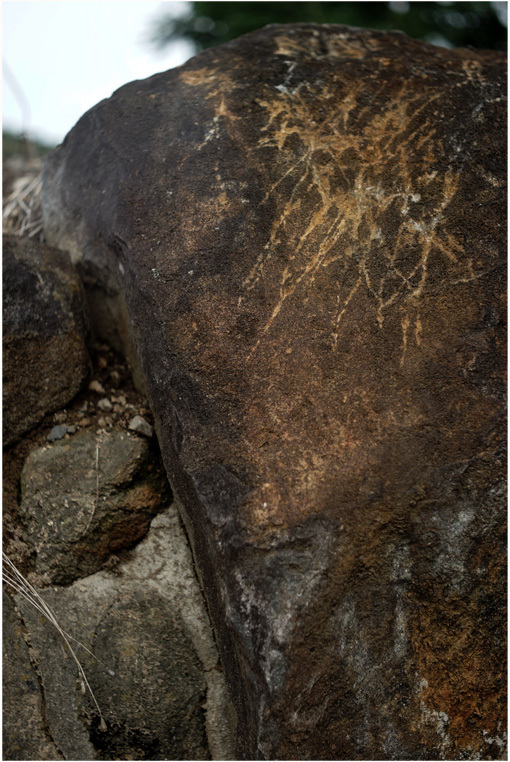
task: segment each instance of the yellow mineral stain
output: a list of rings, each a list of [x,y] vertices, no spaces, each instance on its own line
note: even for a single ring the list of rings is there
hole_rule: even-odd
[[[356,282],[346,298],[343,303],[341,309],[337,315],[335,322],[335,333],[333,333],[333,343],[335,347],[338,339],[338,329],[342,318],[352,298],[357,291],[361,283],[361,277],[358,277]]]
[[[483,75],[483,70],[482,66],[480,62],[476,60],[464,60],[462,63],[462,67],[465,73],[469,80],[481,84],[485,82],[485,79]]]
[[[289,37],[283,36],[276,37],[275,40],[277,46],[276,54],[297,58],[301,55],[305,58],[314,58],[320,60],[326,58],[336,58],[340,57],[351,58],[362,58],[366,56],[368,48],[374,45],[367,46],[360,41],[346,39],[342,34],[321,41],[318,37],[310,36],[306,41],[298,41]]]
[[[284,55],[292,57],[299,53],[303,53],[307,50],[304,45],[291,38],[282,36],[274,38],[277,47],[276,51],[276,55]]]
[[[285,226],[288,217],[294,212],[298,210],[301,206],[301,201],[303,201],[299,198],[296,200],[289,200],[286,204],[280,218],[277,222],[273,227],[274,233],[281,226]]]
[[[402,353],[400,363],[400,367],[402,367],[404,363],[407,346],[407,334],[410,324],[410,320],[407,313],[401,321],[402,331]]]
[[[257,148],[272,148],[284,157],[274,161],[283,170],[273,181],[259,205],[264,206],[272,196],[284,207],[275,218],[263,249],[243,282],[239,305],[266,274],[281,285],[262,333],[269,330],[290,297],[297,298],[297,285],[306,281],[309,287],[299,291],[303,300],[308,298],[319,268],[355,266],[359,272],[355,283],[345,294],[340,285],[337,308],[332,313],[331,335],[333,347],[337,345],[339,324],[362,283],[373,301],[376,323],[383,328],[385,312],[410,302],[415,310],[426,286],[430,265],[440,256],[446,256],[454,267],[456,279],[472,277],[463,247],[455,237],[443,229],[443,214],[457,193],[459,174],[450,170],[442,177],[430,168],[444,149],[424,111],[440,94],[420,93],[405,81],[384,110],[373,113],[358,105],[361,91],[353,88],[339,99],[333,80],[324,84],[325,101],[331,104],[317,119],[311,116],[305,92],[313,87],[305,81],[295,97],[258,99],[257,103],[266,113],[266,121]],[[278,53],[296,57],[305,51],[293,40],[283,36],[277,39]],[[287,137],[295,133],[300,137],[300,152],[290,166],[285,160]],[[388,213],[398,226],[396,236],[388,241],[385,232]],[[403,358],[406,352],[410,324],[408,316],[403,323]],[[291,193],[282,199],[277,196],[281,183],[292,181]],[[398,178],[387,175],[387,167],[390,160],[399,166]],[[421,346],[421,324],[418,317],[414,329],[416,345]],[[423,198],[434,199],[434,217],[421,202]],[[420,174],[416,175],[416,153],[420,154]],[[363,126],[359,129],[351,129],[352,119]],[[283,241],[286,248],[284,259],[281,248]]]
[[[416,345],[421,347],[422,326],[420,315],[418,314],[415,321],[415,337]]]
[[[242,118],[234,114],[227,108],[225,101],[225,96],[226,95],[222,94],[221,99],[219,106],[215,107],[215,114],[217,118],[222,117],[228,118],[231,121],[238,121]]]
[[[273,123],[281,114],[288,115],[288,105],[280,100],[274,100],[272,101],[256,99],[256,103],[269,112],[269,117],[268,121],[264,127],[262,127],[262,133],[271,130]],[[262,138],[261,145],[265,145],[267,141]]]
[[[279,301],[273,310],[272,314],[263,329],[264,333],[268,331],[275,319],[279,313],[286,299],[293,294],[297,286],[297,283],[285,287],[283,284],[280,293],[280,297]]]
[[[301,164],[303,164],[306,160],[307,156],[306,155],[299,158],[279,179],[276,183],[274,183],[266,193],[263,199],[260,203],[260,205],[264,204],[273,193],[283,181],[288,176]]]
[[[185,70],[180,73],[181,80],[186,84],[191,86],[208,85],[216,83],[218,81],[216,70],[208,67],[201,68],[203,69],[189,70]]]

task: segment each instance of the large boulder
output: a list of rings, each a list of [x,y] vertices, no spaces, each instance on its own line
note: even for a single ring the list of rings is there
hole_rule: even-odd
[[[85,314],[83,288],[76,272],[66,255],[34,240],[10,234],[3,237],[3,445],[12,444],[44,418],[47,414],[65,406],[81,389],[89,374],[89,360],[86,345],[87,320]]]
[[[215,626],[238,717],[237,755],[249,759],[500,758],[505,710],[504,434],[505,202],[505,57],[493,52],[441,49],[395,34],[332,26],[273,26],[201,54],[182,67],[125,86],[87,113],[45,163],[43,197],[45,229],[49,242],[66,249],[110,289],[125,295],[141,358],[167,472],[187,527]]]

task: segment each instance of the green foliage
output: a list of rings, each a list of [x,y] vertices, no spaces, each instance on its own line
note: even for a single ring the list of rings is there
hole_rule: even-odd
[[[4,130],[2,134],[2,154],[4,160],[13,156],[23,155],[27,156],[27,141],[23,136],[12,133],[8,131]],[[31,139],[31,154],[37,156],[42,156],[52,150],[55,146],[42,143]]]
[[[193,43],[197,50],[209,48],[270,24],[293,23],[305,22],[343,24],[358,27],[389,30],[399,29],[412,37],[453,47],[468,46],[479,48],[506,50],[506,28],[503,23],[506,3],[480,2],[199,2],[192,2],[189,15],[178,18],[163,16],[154,24],[151,40],[157,47],[164,47],[178,38],[183,38]]]

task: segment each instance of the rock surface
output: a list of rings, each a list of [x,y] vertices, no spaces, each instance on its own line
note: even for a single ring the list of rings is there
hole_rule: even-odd
[[[140,416],[135,416],[130,422],[128,426],[129,429],[149,438],[151,438],[153,434],[152,428],[148,422]]]
[[[89,346],[95,379],[66,408],[48,416],[3,453],[3,537],[5,554],[37,585],[55,579],[68,583],[76,576],[101,566],[104,573],[91,575],[68,588],[43,589],[40,594],[57,608],[59,619],[74,636],[82,634],[89,647],[118,670],[114,680],[90,658],[86,667],[109,723],[107,733],[98,732],[97,707],[79,692],[78,672],[54,628],[18,596],[18,609],[6,595],[3,610],[3,759],[123,759],[128,758],[233,759],[232,729],[234,718],[216,648],[185,535],[162,472],[156,441],[148,444],[144,437],[152,435],[152,416],[147,402],[135,390],[124,361],[107,346],[91,338]],[[161,512],[134,551],[125,549],[139,539],[140,517],[148,524],[157,503]],[[127,430],[134,415],[141,427],[142,441]],[[111,411],[103,418],[105,397],[110,401]],[[88,509],[88,526],[79,521]],[[46,443],[60,439],[58,448]],[[99,506],[99,526],[94,520]],[[84,651],[75,647],[82,660]]]
[[[66,584],[99,570],[110,555],[134,546],[145,534],[153,517],[167,507],[170,497],[168,487],[146,438],[115,430],[110,433],[86,430],[77,434],[71,439],[33,450],[26,460],[21,477],[21,502],[19,510],[20,523],[24,529],[24,539],[34,554],[34,572],[47,584]]]
[[[65,406],[79,391],[89,374],[89,363],[85,340],[86,326],[83,289],[74,269],[64,254],[34,241],[12,235],[3,236],[3,445],[13,444],[24,433],[42,420],[46,414]]]
[[[31,663],[27,644],[23,636],[23,625],[16,614],[13,602],[4,593],[2,603],[3,664],[2,675],[3,698],[2,705],[3,731],[3,759],[20,760],[55,760],[64,758],[55,746],[48,732],[43,714],[43,703],[37,675]]]
[[[45,164],[43,210],[47,240],[68,250],[113,293],[125,293],[167,471],[189,532],[217,634],[238,717],[237,755],[248,759],[500,758],[505,719],[504,422],[505,212],[505,58],[498,53],[440,49],[390,33],[326,26],[271,27],[197,56],[183,67],[126,85],[86,114]]]
[[[55,758],[76,759],[211,759],[232,759],[229,700],[202,597],[193,570],[191,555],[174,505],[154,519],[147,537],[133,550],[130,558],[119,563],[114,574],[103,571],[78,581],[69,587],[40,590],[40,594],[55,614],[60,626],[90,649],[103,663],[104,667],[77,645],[73,643],[107,724],[107,732],[99,731],[99,717],[90,696],[81,692],[76,665],[62,647],[62,640],[57,631],[20,596],[16,598],[38,662],[45,705],[48,737],[59,751]]]

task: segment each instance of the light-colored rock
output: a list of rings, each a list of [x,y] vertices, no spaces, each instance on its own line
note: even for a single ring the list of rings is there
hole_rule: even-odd
[[[140,415],[135,415],[131,420],[128,426],[129,430],[131,430],[135,432],[143,435],[149,438],[153,437],[153,429],[147,421]]]
[[[158,469],[148,441],[118,430],[97,435],[90,431],[81,431],[71,439],[36,449],[29,454],[22,471],[22,497],[19,513],[25,540],[35,556],[34,571],[42,581],[66,584],[77,578],[99,570],[110,554],[132,546],[144,536],[153,517],[168,505],[170,497],[164,474]]]
[[[66,759],[209,759],[234,759],[232,719],[233,715],[203,599],[196,579],[191,556],[175,505],[153,519],[148,536],[132,551],[130,559],[118,564],[113,574],[101,572],[77,581],[67,588],[52,588],[40,592],[55,613],[61,626],[91,650],[115,676],[77,646],[76,650],[108,726],[107,733],[100,733],[98,714],[89,696],[80,692],[77,670],[71,657],[63,655],[58,633],[22,599],[18,601],[36,651],[40,656],[40,668],[51,734]]]
[[[47,438],[49,442],[57,441],[58,440],[63,439],[65,435],[68,431],[68,426],[66,425],[60,424],[53,427],[49,433]]]
[[[88,390],[104,395],[105,394],[105,390],[102,384],[97,380],[92,380],[89,384],[88,388],[90,389]]]

